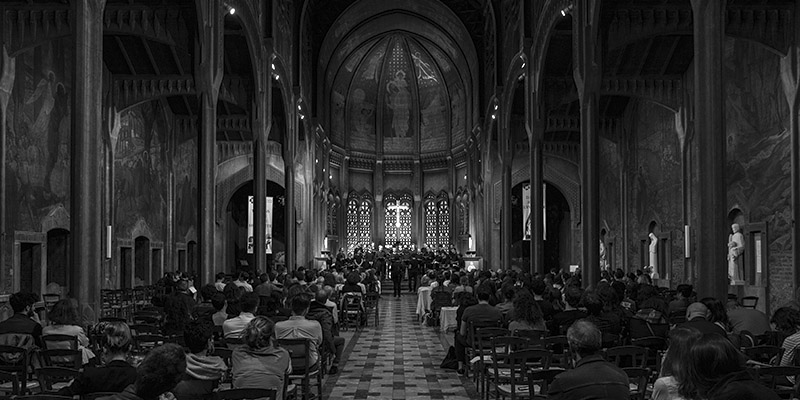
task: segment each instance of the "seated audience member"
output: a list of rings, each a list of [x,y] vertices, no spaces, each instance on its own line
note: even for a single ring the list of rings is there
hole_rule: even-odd
[[[219,292],[223,292],[226,284],[225,282],[226,278],[226,274],[223,272],[218,272],[215,277],[215,281],[214,285],[216,290]]]
[[[216,293],[211,300],[212,305],[216,311],[212,314],[211,319],[215,326],[223,326],[224,321],[228,319],[228,315],[225,309],[226,304],[225,297],[222,293]]]
[[[454,345],[456,353],[456,357],[459,362],[458,374],[463,374],[466,355],[465,351],[466,347],[471,345],[467,342],[468,336],[468,331],[471,323],[502,323],[503,316],[500,310],[488,303],[491,296],[490,292],[486,290],[478,290],[477,293],[478,304],[465,308],[460,318],[459,330]]]
[[[501,290],[504,301],[500,303],[495,306],[497,308],[505,315],[514,310],[514,304],[513,302],[515,294],[515,287],[511,284],[506,284]]]
[[[253,288],[251,284],[248,282],[250,278],[249,274],[245,271],[241,271],[239,274],[238,279],[232,282],[236,285],[236,286],[244,288],[246,292],[253,292]]]
[[[570,351],[576,367],[557,375],[548,389],[548,399],[558,400],[575,399],[628,399],[630,394],[628,375],[623,370],[608,362],[599,353],[602,346],[602,335],[595,325],[585,319],[581,319],[573,323],[567,330],[567,337]]]
[[[727,313],[724,304],[718,299],[711,297],[706,297],[700,301],[709,309],[708,320],[718,326],[725,331],[726,335],[731,332]]]
[[[587,311],[587,318],[590,322],[594,323],[601,332],[607,334],[620,334],[621,330],[620,320],[612,313],[604,313],[604,304],[597,292],[586,292],[583,298],[583,304]]]
[[[277,399],[282,400],[284,384],[284,376],[292,372],[290,356],[287,350],[274,345],[273,339],[275,332],[273,322],[267,318],[259,316],[254,318],[245,328],[242,333],[242,338],[245,345],[235,349],[232,354],[231,360],[232,366],[232,387],[240,388],[276,389],[277,393]]]
[[[360,283],[361,278],[359,274],[355,271],[348,274],[345,283],[340,291],[341,294],[348,293],[357,293],[362,295],[366,293],[365,289]]]
[[[514,298],[513,302],[514,312],[514,317],[509,324],[508,329],[513,333],[517,330],[533,330],[546,331],[546,327],[541,310],[533,297],[525,290],[521,290]]]
[[[33,306],[39,296],[29,292],[18,292],[11,295],[9,302],[14,313],[12,316],[0,323],[0,344],[16,346],[26,348],[30,348],[34,346],[42,346],[41,338],[43,329],[37,314],[33,310]]]
[[[586,313],[578,309],[579,306],[582,299],[583,293],[579,287],[569,286],[564,290],[563,297],[565,307],[563,311],[559,312],[554,315],[550,325],[550,331],[552,335],[561,335],[576,321],[587,317]]]
[[[81,395],[98,392],[121,392],[127,387],[135,382],[137,376],[136,369],[127,362],[127,357],[132,345],[132,336],[128,325],[122,322],[111,322],[106,325],[103,336],[103,352],[102,356],[103,366],[86,366],[70,385],[59,390],[57,395],[70,396]]]
[[[212,321],[212,317],[217,311],[212,302],[213,297],[219,293],[213,284],[208,284],[201,287],[200,292],[201,302],[195,305],[194,309],[192,311],[192,319],[203,319],[208,321]]]
[[[82,353],[82,365],[86,364],[96,356],[89,348],[89,340],[81,324],[78,312],[78,305],[76,299],[63,299],[55,303],[48,315],[51,324],[42,329],[42,335],[64,335],[75,336],[78,341],[78,348]],[[68,349],[72,345],[68,342],[62,343],[50,343],[51,346],[56,345],[52,348],[61,348]]]
[[[740,305],[736,299],[730,299],[727,304],[727,314],[733,333],[737,334],[743,331],[747,331],[754,335],[760,335],[771,330],[769,318],[766,314],[758,310],[749,308],[745,308]]]
[[[103,398],[100,400],[157,400],[163,394],[172,390],[182,378],[186,370],[186,358],[183,348],[176,344],[168,343],[151,350],[136,370],[137,374],[136,381],[122,392],[118,394]]]
[[[676,379],[674,371],[684,368],[690,361],[691,355],[690,350],[693,343],[702,337],[702,334],[694,328],[687,328],[683,327],[674,329],[669,332],[669,346],[664,357],[659,378],[654,382],[652,400],[688,400],[678,393],[679,387],[679,383]]]
[[[473,293],[473,288],[469,284],[469,277],[466,275],[462,275],[459,279],[459,284],[453,290],[453,297],[456,302],[458,302],[460,296],[464,293]]]
[[[225,297],[225,301],[226,305],[225,309],[228,315],[228,318],[235,318],[240,314],[241,310],[241,304],[240,304],[242,296],[247,292],[244,287],[238,286],[232,282],[227,284],[223,293]]]
[[[547,291],[547,287],[544,281],[540,279],[534,279],[531,283],[531,291],[543,315],[545,321],[551,320],[553,316],[557,313],[557,311],[552,302],[544,297]]]
[[[716,334],[705,334],[691,345],[691,356],[686,358],[686,364],[672,371],[679,385],[678,393],[686,399],[730,400],[741,399],[776,400],[780,398],[774,391],[754,379],[744,368],[744,356],[725,338]]]
[[[226,320],[223,324],[223,333],[225,338],[239,338],[242,331],[256,315],[254,315],[259,303],[259,299],[257,295],[253,293],[245,293],[242,297],[240,302],[241,312],[237,317]]]
[[[780,361],[780,366],[791,366],[795,365],[795,354],[796,350],[800,344],[800,311],[786,307],[781,307],[774,314],[771,321],[775,326],[775,328],[784,338],[781,347],[785,350]],[[789,379],[794,383],[794,378]]]
[[[310,303],[309,310],[306,316],[307,319],[319,322],[322,329],[323,337],[323,348],[327,349],[328,353],[334,356],[332,362],[332,366],[329,373],[334,374],[338,373],[338,367],[345,344],[344,338],[335,335],[333,317],[331,312],[325,305],[328,299],[328,293],[324,288],[317,291],[315,299]]]
[[[692,285],[682,284],[677,286],[677,295],[676,299],[671,301],[668,305],[668,312],[670,316],[674,313],[678,313],[685,314],[686,308],[689,306],[692,295],[693,289]]]
[[[213,397],[213,393],[227,367],[221,357],[209,355],[213,352],[212,325],[206,320],[197,320],[188,323],[183,334],[185,344],[189,351],[186,357],[186,375],[176,386],[172,391],[173,395],[179,400],[209,399]]]
[[[687,321],[677,325],[676,327],[688,327],[696,329],[704,334],[717,334],[725,337],[726,333],[720,326],[711,322],[707,319],[709,312],[707,307],[702,303],[696,302],[689,305],[686,312]]]
[[[306,319],[307,314],[310,306],[310,295],[306,293],[302,293],[293,297],[291,300],[292,316],[286,321],[281,321],[275,324],[275,333],[277,339],[311,339],[309,361],[312,366],[316,364],[319,359],[319,349],[322,344],[323,338],[322,328],[319,322]]]
[[[618,300],[624,298],[626,286],[625,281],[625,273],[621,268],[617,268],[614,274],[613,280],[610,284],[611,288],[616,292]]]
[[[196,303],[188,290],[189,286],[188,281],[184,280],[180,280],[176,284],[174,293],[166,298],[164,307],[165,315],[163,330],[166,335],[176,335],[182,333],[187,322],[191,320],[191,313],[194,309]]]

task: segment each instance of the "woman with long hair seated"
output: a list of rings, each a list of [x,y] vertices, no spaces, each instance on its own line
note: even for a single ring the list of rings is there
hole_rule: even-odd
[[[80,318],[78,310],[77,300],[68,298],[60,300],[54,304],[51,310],[48,314],[50,325],[43,328],[42,335],[63,335],[76,336],[78,343],[78,348],[82,353],[82,365],[88,364],[91,360],[95,358],[95,354],[89,349],[89,340],[83,327]],[[67,342],[51,342],[46,344],[53,346],[50,348],[61,348],[68,349],[71,345]]]
[[[274,329],[274,324],[270,319],[258,316],[251,320],[242,333],[242,338],[245,345],[235,349],[231,356],[233,385],[234,388],[250,388],[273,389],[277,391],[276,399],[281,400],[283,393],[285,375],[291,372],[290,356],[287,350],[275,346],[273,338],[275,336]]]
[[[685,368],[691,355],[690,350],[692,344],[703,336],[698,330],[688,327],[677,327],[669,332],[669,346],[662,362],[661,371],[658,379],[654,382],[652,400],[686,400],[678,393],[679,383],[675,377],[675,371]]]
[[[106,325],[102,341],[103,345],[103,366],[98,367],[88,366],[83,369],[79,376],[74,379],[70,386],[65,387],[58,391],[58,395],[70,396],[81,395],[98,392],[122,392],[125,388],[134,383],[137,377],[136,369],[126,361],[132,345],[132,335],[128,325],[123,322],[111,322]]]
[[[781,399],[774,391],[756,380],[744,367],[745,357],[727,338],[715,333],[704,335],[693,343],[690,348],[690,356],[685,358],[684,366],[672,370],[678,385],[678,393],[684,398],[690,400],[734,400],[743,399],[776,400]]]
[[[508,328],[512,333],[518,330],[531,330],[546,331],[547,329],[544,320],[542,311],[533,297],[527,290],[518,290],[513,300],[513,312],[513,316]]]

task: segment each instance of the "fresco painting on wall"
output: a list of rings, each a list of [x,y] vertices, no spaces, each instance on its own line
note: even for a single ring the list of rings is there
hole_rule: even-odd
[[[159,102],[145,103],[123,112],[120,118],[120,128],[114,152],[115,168],[115,205],[117,234],[126,237],[138,219],[143,219],[149,226],[164,227],[166,223],[168,176],[169,167],[167,163],[168,151],[167,139],[171,131],[167,112]],[[149,240],[163,240],[163,237],[154,237]]]
[[[417,75],[412,70],[406,55],[407,51],[404,41],[400,38],[394,38],[391,54],[389,54],[388,67],[383,75],[384,84],[382,88],[385,92],[385,103],[383,123],[384,148],[387,152],[406,151],[412,151],[415,147],[414,143],[416,118],[412,111],[414,107],[412,100],[412,90],[411,79]]]
[[[420,135],[421,141],[420,146],[422,151],[432,151],[443,150],[447,148],[447,137],[449,117],[447,107],[449,103],[441,74],[430,56],[414,44],[410,42],[411,56],[416,74],[420,106]]]
[[[376,109],[378,80],[379,76],[378,71],[384,57],[386,45],[385,41],[372,49],[371,53],[366,56],[355,73],[351,86],[351,94],[349,98],[348,117],[350,124],[349,130],[350,144],[354,149],[369,151],[374,151],[376,144]]]
[[[197,145],[196,138],[193,137],[184,141],[178,145],[173,165],[174,169],[174,179],[176,187],[175,192],[175,200],[176,240],[180,241],[183,238],[195,227],[197,212],[197,159],[196,155],[198,150]]]
[[[8,177],[7,226],[19,231],[39,231],[41,219],[51,210],[61,204],[69,210],[70,143],[71,123],[70,113],[71,107],[70,95],[71,91],[72,64],[70,58],[72,43],[68,40],[56,40],[27,50],[16,57],[16,77],[8,105],[7,168]]]

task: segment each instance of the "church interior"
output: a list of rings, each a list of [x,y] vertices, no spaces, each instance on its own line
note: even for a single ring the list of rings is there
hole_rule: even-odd
[[[0,303],[7,304],[12,293],[26,291],[76,299],[84,316],[101,317],[107,292],[155,285],[167,272],[183,272],[198,289],[217,275],[324,269],[337,254],[380,249],[453,249],[478,270],[535,274],[565,271],[580,274],[583,288],[605,279],[604,271],[649,274],[655,286],[674,291],[681,284],[692,284],[698,298],[758,298],[754,307],[768,315],[798,299],[800,242],[800,3],[790,0],[116,0],[10,0],[0,3],[0,165]],[[389,353],[424,336],[431,350],[414,363],[444,356],[437,335],[421,327],[405,328],[417,297],[393,305],[384,286],[384,330],[347,333],[350,357],[378,358],[377,349],[360,349],[356,339],[380,341]],[[340,391],[342,387],[362,385],[343,376],[324,385],[329,398],[378,398],[399,388]],[[431,373],[469,390],[455,394],[433,387],[416,394],[426,398],[477,397],[470,379],[437,371]]]

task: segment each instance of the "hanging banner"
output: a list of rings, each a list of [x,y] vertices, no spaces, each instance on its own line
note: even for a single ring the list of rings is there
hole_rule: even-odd
[[[266,236],[265,234],[266,242],[266,254],[272,254],[272,237],[273,205],[273,197],[267,197],[266,204]]]
[[[524,234],[523,236],[523,240],[527,241],[531,240],[531,234],[532,230],[531,223],[531,188],[530,184],[524,184],[522,191],[522,203],[523,211],[522,209],[523,229]]]
[[[254,254],[254,196],[248,196],[248,228],[247,233],[248,237],[247,242],[247,254]],[[265,229],[266,233],[265,237],[266,247],[266,254],[272,254],[272,221],[273,199],[272,197],[267,197],[266,204],[266,220]]]
[[[254,224],[254,196],[248,196],[248,217],[247,240],[247,254],[254,254],[254,232],[253,228]]]

